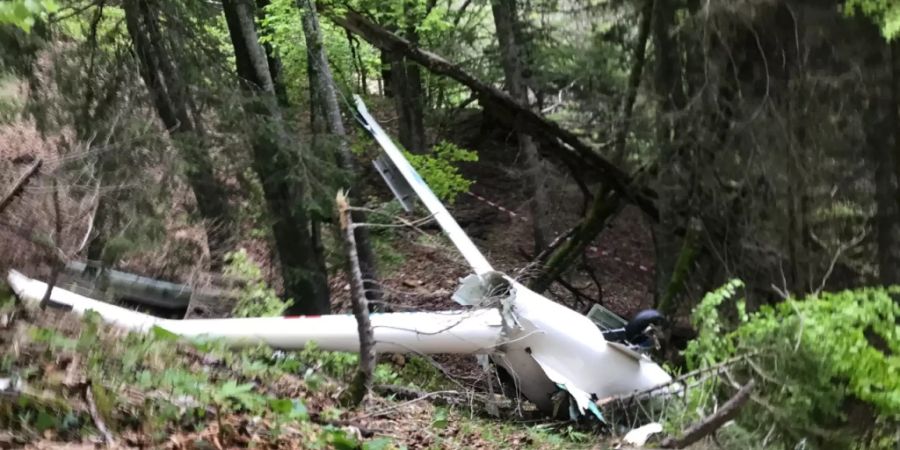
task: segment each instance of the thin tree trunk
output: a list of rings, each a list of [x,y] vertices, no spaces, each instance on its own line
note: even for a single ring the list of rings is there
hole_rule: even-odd
[[[656,119],[657,145],[659,149],[657,183],[659,187],[659,222],[653,229],[656,258],[656,277],[655,304],[662,302],[671,283],[677,258],[682,245],[675,231],[683,227],[679,209],[680,192],[683,188],[678,177],[679,152],[678,147],[682,130],[677,121],[678,112],[685,106],[683,87],[681,81],[681,66],[676,41],[672,34],[676,18],[676,3],[672,0],[656,0],[653,10],[652,29],[655,53],[655,88],[658,105],[658,110]]]
[[[399,119],[399,139],[404,148],[412,153],[421,154],[426,152],[427,146],[424,124],[424,106],[425,95],[419,66],[402,55],[396,54],[392,56],[390,74],[395,106]],[[409,25],[400,32],[412,45],[418,45],[418,34],[413,23]],[[410,1],[404,0],[403,7],[407,22],[412,22],[418,19]]]
[[[491,4],[497,36],[501,53],[507,89],[513,99],[523,106],[529,106],[528,90],[523,75],[526,71],[521,33],[516,0],[492,0]],[[537,144],[526,132],[518,131],[517,140],[524,159],[528,183],[528,191],[532,215],[532,229],[535,255],[539,254],[546,246],[549,233],[547,229],[549,217],[549,203],[547,180],[549,169],[539,153]]]
[[[563,274],[568,267],[577,260],[587,246],[622,208],[621,196],[615,192],[600,192],[595,196],[591,206],[584,218],[580,221],[571,237],[547,258],[547,262],[543,265],[537,277],[528,286],[535,291],[540,293],[546,290],[556,278]]]
[[[349,49],[351,53],[351,59],[357,72],[359,85],[358,88],[363,95],[368,95],[368,80],[366,68],[361,56],[358,39],[355,38],[349,31],[345,30]]]
[[[643,75],[643,70],[645,63],[647,42],[649,38],[654,6],[654,0],[644,0],[644,5],[640,13],[640,20],[637,43],[634,49],[633,62],[630,72],[625,94],[622,101],[619,117],[619,124],[615,131],[614,141],[613,161],[619,162],[625,159],[625,153],[628,135],[631,127],[634,105]]]
[[[892,265],[887,274],[881,274],[883,284],[891,284],[900,285],[900,40],[894,39],[890,44],[890,58],[891,72],[890,76],[891,90],[891,101],[889,105],[888,124],[887,129],[892,130],[893,175],[894,179],[892,196],[895,202],[893,206],[894,217],[892,233],[893,239],[891,247],[892,259]]]
[[[395,107],[399,118],[399,139],[404,148],[412,153],[421,154],[426,152],[427,148],[425,138],[422,103],[424,98],[420,72],[417,66],[404,58],[400,57],[392,61],[391,74],[391,85],[394,90]]]
[[[383,95],[387,98],[393,98],[394,94],[394,90],[391,71],[393,66],[393,61],[395,58],[390,52],[382,49],[380,55],[382,90]],[[348,33],[352,30],[347,29]]]
[[[47,287],[40,303],[41,309],[45,309],[51,300],[53,290],[58,280],[59,275],[62,268],[65,264],[65,254],[62,259],[59,256],[62,247],[61,243],[63,226],[58,183],[56,178],[52,178],[52,198],[54,213],[54,228],[51,242],[52,248],[48,250],[48,256],[47,260],[51,270],[50,276],[47,283]]]
[[[248,0],[223,0],[223,8],[235,54],[235,60],[242,87],[250,98],[245,107],[247,115],[261,118],[263,123],[255,127],[251,139],[254,169],[261,180],[265,199],[274,223],[272,227],[281,266],[286,296],[295,300],[287,314],[321,314],[330,312],[329,295],[323,261],[316,251],[308,215],[303,203],[304,195],[302,184],[294,181],[291,172],[300,164],[300,155],[290,147],[298,148],[298,142],[289,143],[276,97],[276,92],[264,51],[258,40],[254,21],[253,4]]]
[[[742,406],[749,400],[756,385],[755,380],[751,380],[740,388],[736,394],[724,403],[712,414],[708,416],[684,430],[679,437],[669,437],[663,440],[660,445],[663,448],[674,448],[678,449],[687,447],[714,432],[726,423],[736,417]]]
[[[866,121],[871,125],[868,134],[875,172],[876,201],[877,209],[875,221],[877,240],[877,256],[880,282],[885,285],[900,283],[900,260],[897,255],[900,244],[897,226],[900,216],[900,206],[898,184],[898,164],[896,160],[900,155],[898,141],[898,112],[897,71],[900,67],[897,67],[897,44],[890,44],[888,59],[890,70],[886,77],[891,93],[886,102],[877,102],[869,108],[877,110],[870,112],[874,117]],[[883,130],[893,130],[886,135]],[[870,69],[877,73],[877,69]]]
[[[891,89],[892,99],[889,120],[892,122],[888,125],[893,132],[894,146],[894,173],[897,191],[895,195],[896,204],[896,210],[900,215],[900,40],[894,39],[891,43]],[[896,283],[900,283],[900,280],[895,280]],[[900,253],[900,247],[896,250]]]
[[[324,47],[316,11],[312,0],[298,0],[299,6],[304,10],[303,25],[310,65],[313,69],[310,73],[310,82],[317,94],[316,96],[321,105],[328,132],[338,140],[338,165],[350,174],[352,180],[358,180],[360,171],[348,144],[347,135],[342,119],[337,96],[337,90]],[[378,282],[377,260],[373,251],[368,230],[364,227],[357,227],[354,232],[359,263],[365,287],[366,298],[370,301],[376,302],[381,300],[381,292]],[[351,201],[360,204],[359,186],[351,186],[349,197]],[[352,220],[357,223],[367,222],[365,213],[361,211],[352,211]]]
[[[266,54],[267,62],[271,79],[272,79],[279,105],[283,108],[290,107],[286,86],[282,79],[283,66],[281,60],[275,52],[274,48],[270,42],[264,42],[263,46]],[[264,15],[264,8],[271,4],[271,0],[256,0],[258,15],[261,20]]]
[[[232,248],[235,231],[234,222],[229,211],[227,190],[215,177],[213,163],[206,149],[203,129],[194,113],[192,118],[189,95],[173,62],[163,47],[163,34],[159,28],[157,13],[146,0],[126,0],[123,4],[127,26],[141,70],[141,75],[148,90],[158,115],[178,148],[187,165],[187,180],[195,195],[198,209],[207,223],[207,236],[213,270],[220,268],[224,260],[224,254]],[[93,246],[89,254],[97,255],[101,250]]]
[[[594,195],[590,206],[585,212],[584,216],[568,238],[548,255],[545,262],[540,258],[535,258],[541,265],[541,270],[530,286],[539,292],[543,291],[575,261],[585,248],[601,231],[619,209],[619,198],[615,196],[607,196],[604,191]],[[653,0],[647,0],[642,11],[638,40],[635,50],[634,60],[629,77],[628,87],[621,107],[620,122],[614,141],[614,151],[619,159],[624,152],[635,99],[642,75],[653,9]]]
[[[351,289],[352,310],[357,322],[360,345],[359,356],[359,368],[347,392],[347,401],[353,405],[358,405],[372,388],[374,370],[376,362],[376,356],[374,334],[370,320],[363,279],[358,259],[357,248],[354,236],[356,227],[351,218],[350,206],[343,193],[339,192],[336,199],[336,203],[347,262],[347,274]]]

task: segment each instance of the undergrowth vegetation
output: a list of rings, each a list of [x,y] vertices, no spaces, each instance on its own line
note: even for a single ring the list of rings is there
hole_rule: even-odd
[[[438,198],[450,204],[454,203],[458,195],[468,191],[472,181],[462,176],[456,164],[460,162],[474,162],[478,161],[477,153],[460,147],[447,141],[441,141],[433,147],[430,154],[416,154],[405,152],[405,156]]]
[[[232,312],[234,317],[273,317],[282,315],[294,301],[290,299],[282,300],[273,289],[269,287],[264,278],[260,266],[254,262],[243,248],[237,251],[228,253],[226,257],[227,264],[224,271],[226,276],[241,280],[242,285],[238,292],[238,300]]]
[[[359,359],[356,354],[322,351],[312,344],[297,352],[276,352],[263,345],[234,349],[217,340],[183,339],[157,326],[148,333],[131,333],[108,327],[90,310],[82,319],[54,309],[43,311],[24,308],[4,291],[1,312],[5,320],[0,332],[0,378],[7,384],[0,395],[0,426],[19,444],[49,440],[84,441],[102,435],[101,426],[121,444],[131,446],[184,448],[177,445],[273,448],[394,449],[407,448],[400,439],[348,426],[355,413],[339,403],[340,394],[354,374]],[[467,448],[462,442],[512,438],[526,447],[570,448],[585,437],[544,427],[531,428],[485,419],[451,407],[428,407],[434,411],[424,417],[423,430],[434,429],[431,448]],[[451,383],[428,359],[412,356],[400,367],[391,363],[380,363],[374,372],[376,385],[389,385],[433,392],[451,388]],[[392,410],[390,397],[372,400],[387,410]]]
[[[893,449],[900,440],[900,306],[896,300],[900,288],[865,288],[832,293],[817,293],[802,299],[790,298],[774,306],[767,305],[752,313],[747,313],[743,301],[735,299],[742,282],[732,281],[706,296],[693,312],[693,322],[699,336],[689,344],[685,352],[689,369],[710,370],[719,376],[700,375],[694,379],[695,385],[688,390],[684,403],[673,405],[676,410],[669,413],[671,431],[676,431],[710,413],[720,399],[733,395],[737,388],[751,379],[756,380],[756,389],[737,422],[724,433],[734,441],[728,448],[803,448]]]

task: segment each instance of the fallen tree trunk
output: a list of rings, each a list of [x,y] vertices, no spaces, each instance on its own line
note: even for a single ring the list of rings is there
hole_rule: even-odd
[[[587,164],[601,176],[604,182],[620,193],[624,198],[638,206],[656,222],[658,214],[651,192],[636,185],[631,176],[599,154],[575,135],[517,102],[506,93],[477,79],[457,65],[436,54],[419,48],[402,38],[370,21],[358,13],[348,11],[342,15],[319,3],[320,11],[334,23],[359,36],[381,50],[401,55],[418,63],[433,73],[450,77],[473,90],[483,105],[496,113],[497,117],[520,132],[528,134],[544,143],[546,148],[552,148],[562,158],[570,160],[574,158]]]
[[[704,437],[714,432],[727,422],[735,417],[741,408],[749,399],[752,392],[755,387],[755,380],[749,380],[737,393],[718,409],[715,413],[692,425],[683,432],[680,437],[674,438],[670,437],[663,440],[661,444],[662,448],[684,448],[698,441]]]
[[[191,285],[171,283],[116,270],[107,269],[104,275],[113,291],[119,296],[146,305],[170,309],[183,309],[188,307],[193,291]],[[63,270],[67,275],[90,280],[85,274],[89,268],[100,269],[100,263],[92,261],[86,263],[73,261],[66,264]]]

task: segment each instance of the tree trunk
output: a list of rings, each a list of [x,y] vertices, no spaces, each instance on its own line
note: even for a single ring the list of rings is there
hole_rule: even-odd
[[[757,382],[752,379],[741,387],[736,394],[724,403],[712,414],[708,416],[684,430],[679,437],[669,437],[663,440],[659,445],[663,448],[674,448],[678,449],[687,447],[714,432],[726,423],[735,418],[744,404],[750,399]]]
[[[386,98],[394,98],[394,88],[393,88],[391,71],[393,66],[393,60],[395,59],[389,51],[383,50],[380,53],[380,57],[381,71],[380,71],[382,83],[382,93]],[[349,28],[347,31],[350,32]]]
[[[677,258],[682,245],[675,231],[683,227],[683,221],[679,216],[684,212],[679,210],[681,182],[678,175],[679,153],[678,146],[682,129],[678,124],[676,117],[685,104],[683,88],[681,82],[681,68],[677,43],[672,35],[672,31],[675,27],[676,5],[673,0],[657,0],[653,9],[652,29],[655,53],[655,66],[654,82],[658,105],[656,122],[657,134],[657,146],[659,150],[657,180],[659,199],[657,203],[659,207],[659,222],[653,230],[656,259],[656,278],[655,301],[657,305],[663,302],[672,280]]]
[[[892,98],[889,119],[892,122],[888,125],[893,132],[894,146],[894,167],[895,187],[897,190],[894,196],[896,203],[896,211],[900,215],[900,40],[894,39],[891,43],[891,92]],[[900,248],[898,250],[898,260],[900,260]],[[894,280],[895,283],[900,283],[900,280]],[[900,247],[900,242],[897,246]]]
[[[198,209],[206,222],[207,236],[213,271],[221,268],[225,253],[232,248],[235,231],[234,222],[229,211],[227,190],[215,177],[213,163],[205,147],[204,132],[196,114],[191,114],[191,102],[175,65],[163,47],[163,33],[159,28],[158,14],[146,0],[126,0],[123,4],[127,26],[140,66],[141,75],[148,90],[158,115],[178,148],[187,165],[187,180],[195,195]],[[89,253],[97,254],[100,249],[94,248]]]
[[[615,216],[621,208],[620,195],[611,194],[605,189],[594,195],[582,218],[561,244],[550,252],[546,251],[542,253],[551,253],[545,258],[538,256],[533,263],[540,264],[541,270],[529,285],[534,291],[542,292],[567,269]],[[621,106],[620,124],[614,139],[615,153],[620,155],[624,153],[629,123],[632,115],[634,103],[642,75],[645,59],[646,45],[649,35],[654,0],[648,0],[641,11],[641,19],[633,64],[630,72],[628,88]]]
[[[376,357],[374,333],[369,316],[369,310],[366,298],[363,277],[359,263],[354,229],[361,228],[354,225],[351,215],[350,207],[343,192],[339,192],[336,199],[341,235],[344,241],[345,254],[347,261],[347,274],[350,287],[353,313],[357,321],[360,345],[359,354],[359,366],[354,378],[345,394],[349,403],[354,406],[358,405],[372,388],[373,374],[376,363]]]
[[[529,103],[527,86],[523,74],[527,71],[524,54],[516,0],[492,0],[492,9],[508,93],[520,104],[527,107]],[[520,150],[524,157],[528,183],[528,194],[531,199],[532,229],[534,244],[534,255],[538,254],[546,247],[549,234],[547,230],[549,215],[549,203],[547,181],[549,169],[539,153],[537,144],[528,134],[518,131],[517,138]]]
[[[399,139],[404,148],[412,153],[421,154],[425,153],[427,149],[424,126],[423,113],[423,103],[424,95],[419,67],[401,56],[392,60],[391,65],[391,84],[393,91],[396,109],[399,119]]]
[[[324,115],[324,121],[328,132],[338,140],[338,163],[341,168],[350,174],[352,180],[358,180],[360,172],[349,146],[339,106],[336,88],[323,43],[316,11],[312,0],[298,0],[298,5],[304,10],[303,25],[310,65],[310,81]],[[381,300],[381,292],[378,282],[377,260],[373,251],[368,230],[364,227],[356,227],[354,233],[358,260],[365,287],[365,296],[370,301],[377,302]],[[361,206],[359,191],[360,186],[350,185],[350,201]],[[352,220],[356,223],[363,223],[367,222],[365,213],[357,210],[352,212]]]
[[[418,65],[401,54],[391,54],[390,59],[390,84],[399,121],[399,141],[406,150],[416,154],[424,154],[427,150],[427,146],[423,115],[425,94],[422,82],[421,70]],[[412,45],[418,45],[418,35],[414,23],[421,19],[416,14],[409,0],[403,0],[403,9],[408,23],[405,29],[400,30],[400,34],[406,38]]]
[[[640,12],[640,20],[637,43],[634,49],[633,61],[626,88],[621,105],[618,127],[614,130],[614,139],[613,162],[620,162],[626,159],[625,153],[628,135],[630,130],[634,107],[643,72],[646,59],[646,48],[649,37],[654,5],[654,0],[644,0],[644,5]]]
[[[358,81],[358,90],[363,95],[368,95],[368,80],[366,67],[362,59],[359,46],[359,42],[349,31],[345,30],[349,49],[351,53],[351,59],[356,70]]]
[[[876,200],[877,210],[875,219],[877,242],[877,257],[879,272],[879,280],[883,285],[900,284],[900,259],[897,254],[900,249],[900,235],[898,235],[898,221],[900,221],[900,191],[897,186],[900,181],[897,158],[900,157],[900,142],[898,142],[898,102],[898,66],[898,45],[893,42],[888,50],[889,73],[886,78],[889,85],[890,95],[875,97],[886,98],[886,102],[877,101],[869,108],[877,110],[870,113],[874,116],[868,121],[871,127],[868,136],[875,173]],[[887,135],[883,130],[892,130]],[[869,69],[877,73],[879,69]],[[881,84],[879,78],[876,83]]]
[[[253,127],[251,142],[253,153],[253,167],[260,179],[269,212],[274,220],[272,227],[282,272],[285,295],[295,301],[287,314],[322,314],[331,311],[324,262],[316,251],[309,218],[304,203],[303,185],[293,180],[291,171],[300,165],[300,156],[297,151],[298,142],[289,142],[276,96],[276,90],[269,70],[265,53],[258,40],[254,21],[253,4],[248,0],[223,0],[223,8],[234,51],[238,75],[241,79],[241,86],[250,98],[244,107],[248,116],[259,118],[263,123]]]
[[[283,108],[290,107],[286,86],[282,79],[283,66],[281,60],[275,52],[274,48],[270,42],[265,42],[263,45],[266,55],[270,75],[272,79],[279,105]],[[256,0],[258,15],[259,19],[264,18],[264,8],[271,4],[271,0]]]
[[[604,191],[596,194],[588,211],[576,227],[575,231],[570,238],[548,257],[547,261],[541,268],[540,274],[530,283],[529,287],[539,293],[545,291],[572,263],[576,261],[588,245],[621,209],[622,204],[620,195],[615,192]]]

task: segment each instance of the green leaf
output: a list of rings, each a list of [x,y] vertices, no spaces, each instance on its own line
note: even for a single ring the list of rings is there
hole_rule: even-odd
[[[292,399],[292,408],[290,412],[290,418],[294,420],[302,420],[304,421],[309,419],[309,416],[307,408],[303,402],[299,399]]]
[[[176,341],[179,339],[179,335],[176,334],[161,327],[154,325],[151,329],[151,334],[154,339],[161,341]]]
[[[42,433],[47,430],[56,428],[58,423],[57,418],[54,416],[43,410],[38,412],[34,425],[37,430]]]
[[[244,394],[252,391],[255,386],[251,383],[246,383],[238,385],[235,380],[230,380],[220,386],[219,390],[219,394],[223,397],[230,398],[236,398]]]
[[[285,415],[289,415],[293,408],[293,405],[290,399],[269,399],[269,406],[272,411],[278,414]]]
[[[392,441],[388,438],[383,437],[364,442],[362,446],[363,450],[390,450],[395,448]]]
[[[447,427],[449,423],[449,415],[446,409],[438,408],[435,412],[434,419],[432,422],[432,427],[438,429],[443,429]]]
[[[331,445],[335,450],[357,450],[361,447],[359,442],[352,436],[340,429],[336,429],[332,428],[325,431],[323,435],[325,442]]]

